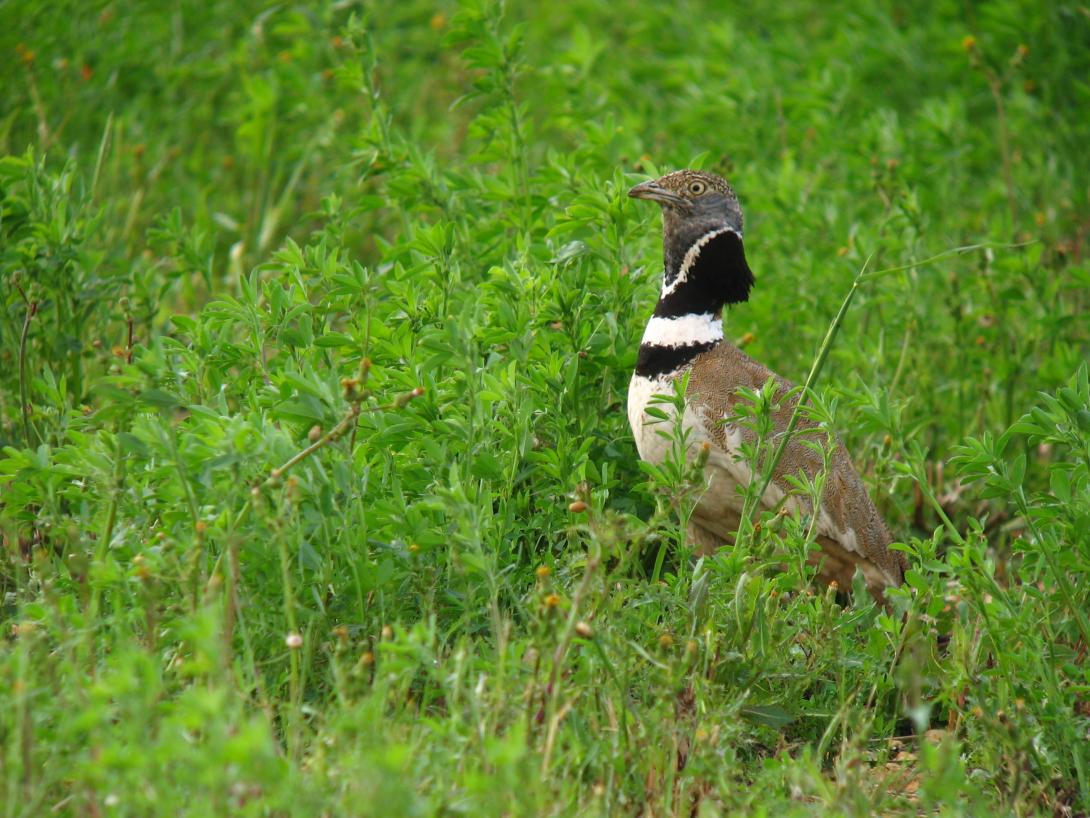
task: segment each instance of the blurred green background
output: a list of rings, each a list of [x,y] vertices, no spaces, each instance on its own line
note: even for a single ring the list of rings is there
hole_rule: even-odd
[[[38,3],[0,3],[0,625],[0,801],[4,815],[353,815],[1082,814],[1090,809],[1090,418],[1087,236],[1090,232],[1090,11],[1079,2],[575,3]],[[779,373],[800,383],[858,269],[904,268],[861,288],[819,383],[817,412],[841,435],[914,568],[887,610],[808,592],[806,520],[794,519],[695,571],[670,502],[692,498],[692,477],[681,462],[659,472],[640,470],[622,406],[661,267],[658,214],[625,198],[632,183],[687,165],[725,174],[742,199],[755,292],[727,317],[727,334]]]

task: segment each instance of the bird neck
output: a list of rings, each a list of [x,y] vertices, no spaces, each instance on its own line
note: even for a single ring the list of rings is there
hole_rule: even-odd
[[[637,361],[636,374],[644,377],[655,378],[671,374],[686,366],[699,354],[713,349],[721,343],[724,337],[720,310],[708,312],[694,312],[678,315],[660,315],[657,308],[646,326],[641,343]]]
[[[740,233],[731,226],[704,225],[681,232],[670,230],[664,231],[664,278],[659,300],[645,331],[637,361],[636,375],[656,377],[672,374],[684,367],[698,355],[714,348],[723,341],[722,314],[725,305],[746,301],[754,278],[746,262]]]
[[[692,226],[685,230],[672,230],[664,233],[664,275],[662,289],[654,315],[665,317],[721,312],[724,306],[747,300],[754,280],[746,260],[741,235],[732,226],[717,224]]]

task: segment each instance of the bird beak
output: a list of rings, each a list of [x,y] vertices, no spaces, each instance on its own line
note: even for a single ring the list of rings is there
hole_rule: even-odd
[[[674,206],[680,206],[686,204],[684,199],[668,190],[655,181],[648,181],[632,187],[628,193],[628,197],[656,201],[662,204]]]

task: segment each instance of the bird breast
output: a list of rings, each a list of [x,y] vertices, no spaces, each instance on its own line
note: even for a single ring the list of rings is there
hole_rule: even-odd
[[[742,510],[743,499],[739,488],[748,485],[754,476],[740,450],[743,439],[740,430],[731,426],[724,427],[721,442],[716,440],[711,431],[722,419],[708,417],[705,407],[687,400],[680,424],[686,439],[686,460],[692,462],[708,447],[706,468],[707,486],[699,501],[699,506],[711,514]],[[636,374],[631,378],[628,395],[628,417],[641,459],[657,466],[668,458],[675,438],[676,410],[673,403],[656,401],[655,396],[673,394],[675,381],[683,372],[652,378]],[[651,405],[667,414],[666,420],[650,416],[645,411]]]

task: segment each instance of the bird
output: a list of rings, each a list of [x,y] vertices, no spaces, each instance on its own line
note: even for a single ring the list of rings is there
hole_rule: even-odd
[[[641,459],[658,465],[666,458],[672,444],[661,423],[663,412],[671,412],[671,405],[655,397],[674,394],[674,383],[687,375],[681,421],[686,433],[688,456],[704,461],[706,485],[688,520],[687,537],[697,554],[708,555],[734,542],[744,505],[742,490],[756,478],[741,451],[743,443],[756,441],[756,433],[748,426],[734,422],[740,389],[759,390],[772,378],[780,399],[771,414],[777,438],[786,430],[799,396],[790,382],[754,359],[723,336],[723,309],[747,301],[755,280],[744,251],[742,207],[729,182],[714,174],[686,168],[631,187],[628,196],[659,203],[663,219],[663,276],[659,298],[643,334],[627,397],[628,418]],[[886,588],[902,584],[907,564],[904,553],[890,549],[892,537],[838,437],[835,442],[818,510],[814,511],[810,499],[793,492],[789,478],[801,472],[812,481],[826,465],[821,452],[805,443],[805,432],[817,424],[803,417],[787,445],[759,504],[762,509],[796,509],[816,517],[815,532],[819,549],[809,554],[820,582],[848,591],[858,568],[872,596],[882,601]]]

